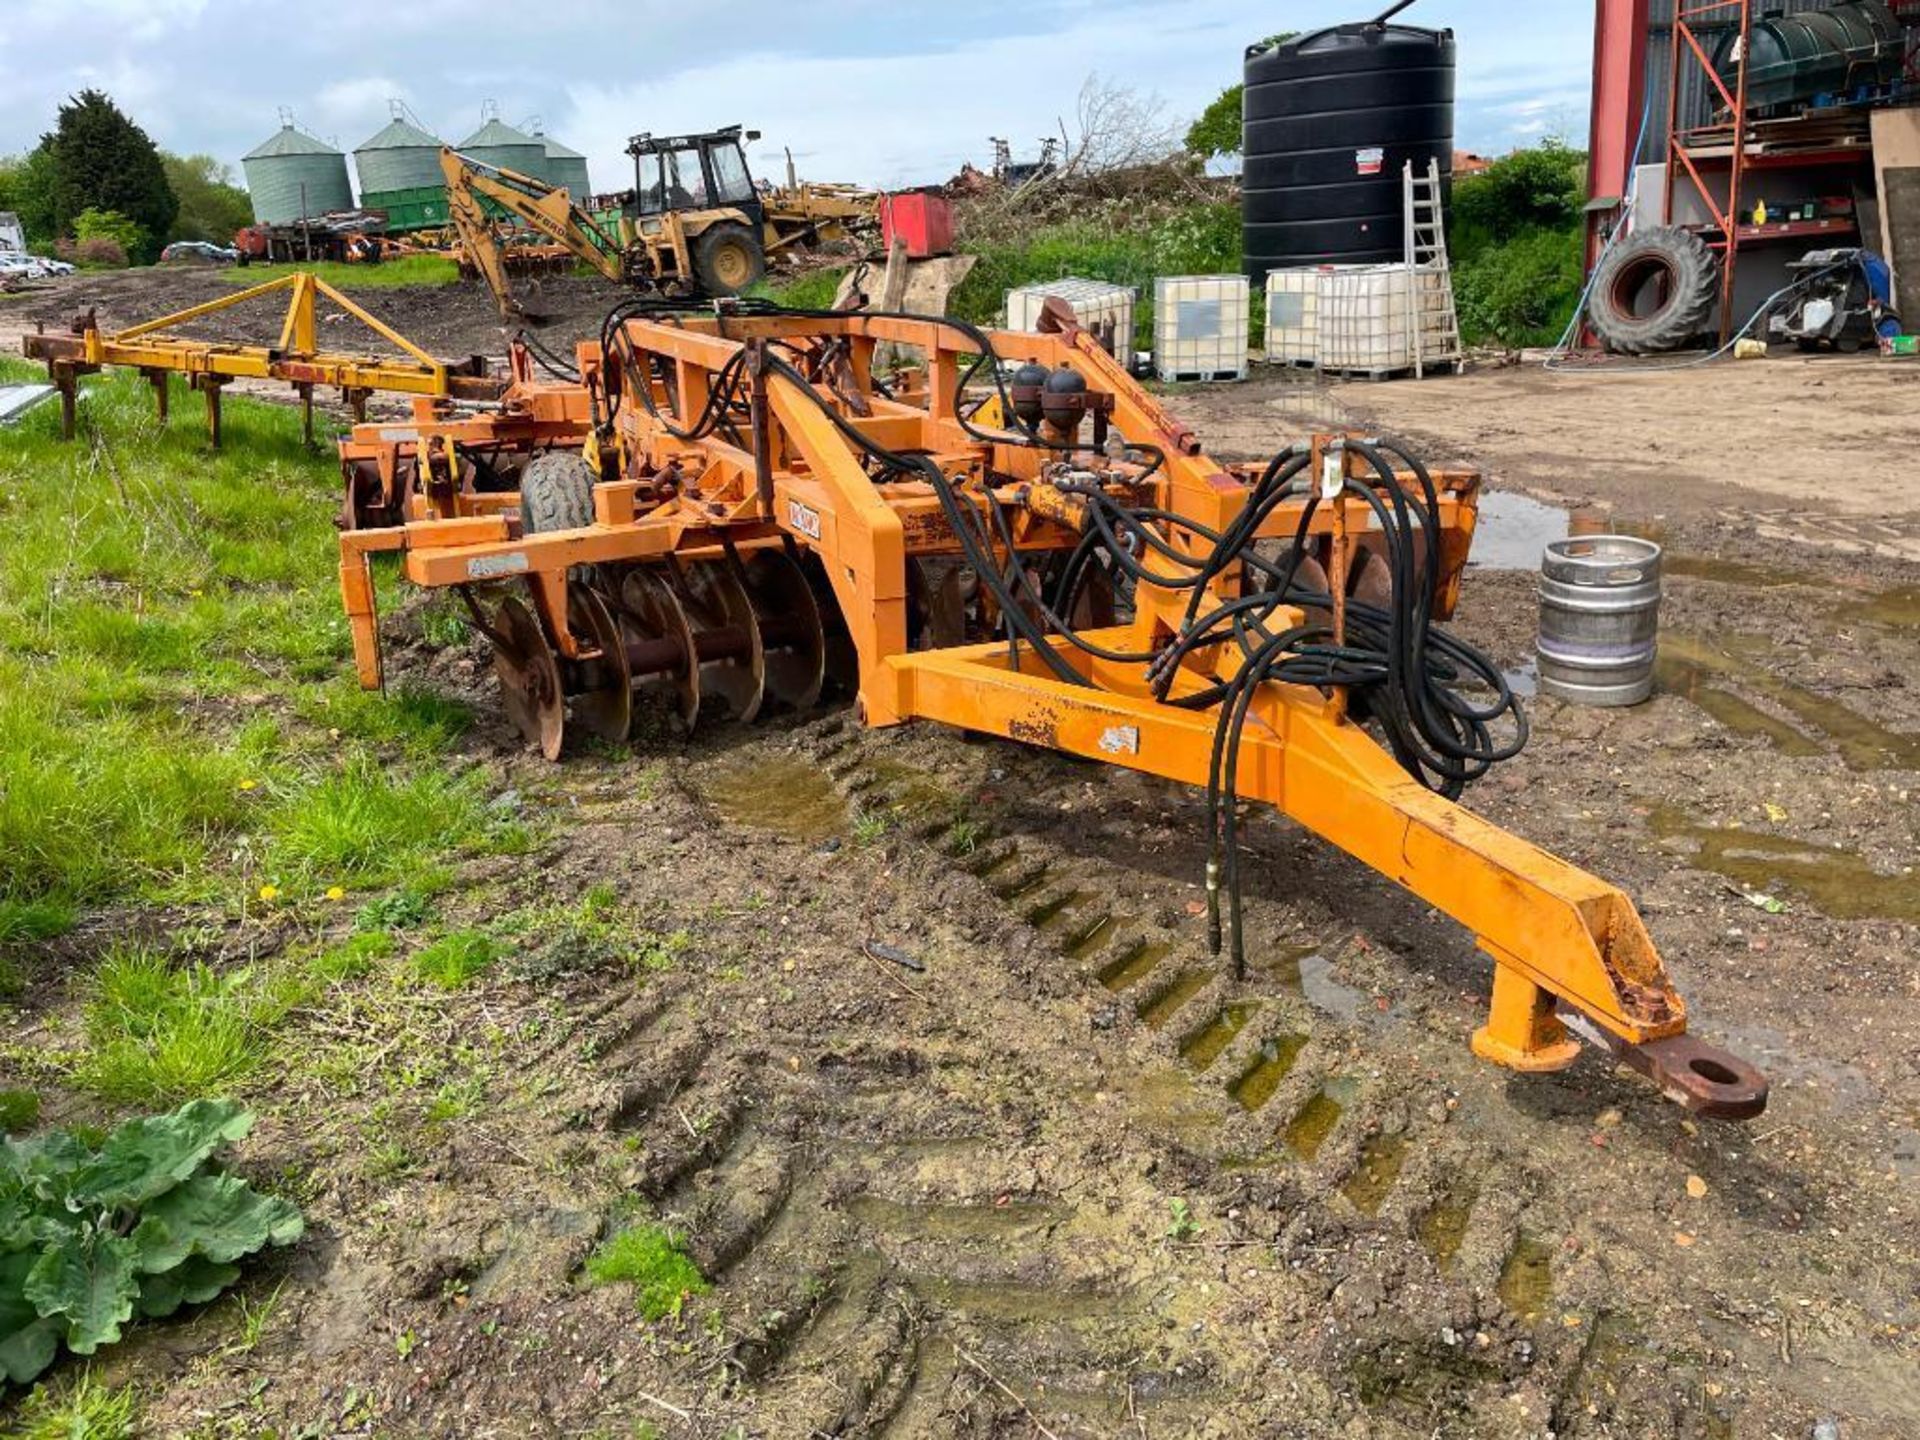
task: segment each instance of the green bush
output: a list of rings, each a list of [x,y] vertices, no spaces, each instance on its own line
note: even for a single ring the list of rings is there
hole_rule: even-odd
[[[1455,285],[1463,336],[1471,343],[1496,342],[1516,347],[1552,345],[1559,339],[1571,318],[1583,286],[1583,237],[1578,229],[1535,229],[1479,251],[1472,259],[1456,266]]]

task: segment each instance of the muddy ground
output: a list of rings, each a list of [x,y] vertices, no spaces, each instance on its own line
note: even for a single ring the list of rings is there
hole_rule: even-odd
[[[452,1124],[429,1117],[425,1092],[293,1074],[274,1088],[245,1163],[296,1186],[311,1220],[262,1343],[232,1354],[230,1305],[137,1331],[108,1372],[157,1382],[156,1433],[443,1436],[1583,1437],[1799,1440],[1830,1419],[1847,1440],[1920,1435],[1920,898],[1912,790],[1920,782],[1919,577],[1898,445],[1911,445],[1911,369],[1795,360],[1700,371],[1648,398],[1648,379],[1503,370],[1436,382],[1315,390],[1272,377],[1172,398],[1225,460],[1263,454],[1304,426],[1356,419],[1490,471],[1486,552],[1530,553],[1579,504],[1666,542],[1669,563],[1659,694],[1614,713],[1535,702],[1533,743],[1468,797],[1478,812],[1622,885],[1637,900],[1703,1035],[1762,1064],[1775,1086],[1767,1114],[1747,1126],[1697,1122],[1594,1054],[1559,1076],[1511,1077],[1471,1057],[1490,967],[1461,930],[1279,817],[1257,818],[1249,836],[1254,973],[1235,985],[1204,950],[1200,798],[1180,787],[930,726],[862,733],[845,711],[659,738],[546,766],[495,720],[466,745],[553,839],[539,855],[474,867],[447,906],[465,924],[612,882],[658,966],[560,934],[527,936],[512,979],[451,996],[401,1036],[430,1075],[479,1075],[488,1104]],[[622,1292],[583,1288],[577,1268],[600,1234],[640,1205],[680,1225],[714,1286],[675,1323],[641,1325]],[[1470,574],[1456,627],[1526,684],[1535,615],[1531,573],[1481,567]],[[482,650],[432,647],[397,619],[396,673],[492,705]],[[373,1014],[348,1023],[373,1068],[398,1044]],[[875,938],[910,954],[918,971],[864,953]],[[1852,481],[1889,486],[1875,512]]]

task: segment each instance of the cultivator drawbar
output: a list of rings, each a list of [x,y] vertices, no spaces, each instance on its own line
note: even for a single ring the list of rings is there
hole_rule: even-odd
[[[542,380],[523,349],[498,412],[466,418],[422,402],[410,427],[361,426],[342,446],[349,484],[340,574],[363,684],[383,683],[371,557],[394,552],[412,583],[459,590],[490,641],[508,712],[529,740],[557,759],[571,727],[618,740],[640,705],[663,706],[683,723],[812,707],[829,684],[845,686],[869,726],[933,719],[1204,786],[1210,802],[1208,889],[1214,943],[1243,965],[1238,832],[1243,801],[1268,802],[1468,927],[1495,963],[1490,1016],[1472,1042],[1483,1057],[1523,1072],[1564,1068],[1578,1054],[1563,1009],[1695,1111],[1739,1119],[1761,1111],[1767,1083],[1751,1066],[1686,1035],[1686,1010],[1631,902],[1615,888],[1485,822],[1455,803],[1465,786],[1524,743],[1526,722],[1495,665],[1445,631],[1474,531],[1479,480],[1471,471],[1431,471],[1401,447],[1359,434],[1316,435],[1284,448],[1266,466],[1223,467],[1060,310],[1042,335],[987,333],[936,317],[652,303],[622,305],[569,369],[548,356]],[[875,368],[882,345],[919,357],[889,378]]]

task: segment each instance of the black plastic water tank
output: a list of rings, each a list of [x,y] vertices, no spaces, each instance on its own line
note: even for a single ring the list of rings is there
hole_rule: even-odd
[[[1451,183],[1456,45],[1451,30],[1357,23],[1321,30],[1278,44],[1249,47],[1244,70],[1243,213],[1245,269],[1256,285],[1274,268],[1325,263],[1385,263],[1404,259],[1403,165],[1410,160],[1419,175],[1437,158],[1443,182]]]

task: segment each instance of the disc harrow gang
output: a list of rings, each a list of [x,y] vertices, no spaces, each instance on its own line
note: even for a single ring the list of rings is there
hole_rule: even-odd
[[[392,552],[416,585],[460,588],[490,643],[507,713],[532,746],[557,759],[571,724],[607,742],[626,739],[640,710],[662,710],[684,727],[815,705],[830,680],[852,689],[860,721],[878,727],[926,718],[1205,787],[1209,934],[1244,979],[1240,829],[1246,801],[1266,801],[1466,927],[1494,963],[1489,1015],[1471,1041],[1480,1056],[1521,1073],[1565,1068],[1580,1054],[1563,1012],[1698,1113],[1744,1119],[1765,1106],[1765,1078],[1687,1034],[1687,1010],[1631,900],[1613,886],[1504,832],[1457,803],[1469,784],[1525,745],[1528,723],[1497,664],[1447,631],[1476,525],[1479,476],[1428,467],[1401,445],[1359,432],[1310,436],[1283,446],[1265,466],[1221,466],[1061,308],[1048,309],[1039,334],[988,333],[942,317],[781,309],[745,301],[693,308],[629,300],[576,353],[577,379],[515,347],[515,382],[495,412],[475,417],[419,406],[411,427],[360,427],[342,446],[353,523],[341,535],[341,582],[363,685],[384,682],[371,561]],[[886,379],[875,373],[884,347],[909,360]]]
[[[560,758],[569,722],[606,742],[626,741],[638,706],[662,706],[690,731],[706,712],[750,724],[770,703],[796,711],[810,710],[820,697],[825,677],[826,639],[817,602],[800,566],[779,550],[760,550],[744,558],[725,557],[657,567],[585,566],[567,583],[568,656],[536,618],[536,607],[511,594],[479,625],[493,646],[493,667],[502,689],[505,709],[523,736],[549,759]]]

